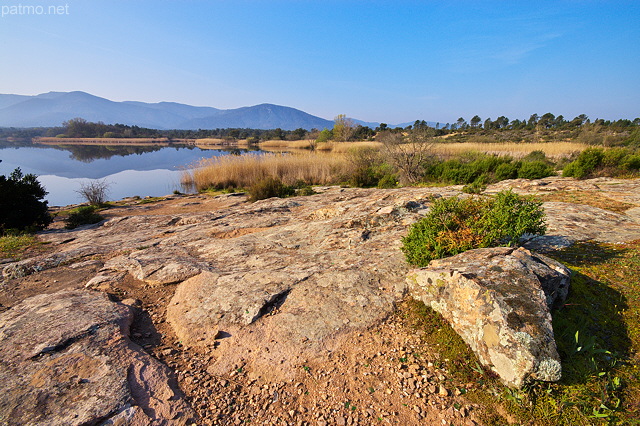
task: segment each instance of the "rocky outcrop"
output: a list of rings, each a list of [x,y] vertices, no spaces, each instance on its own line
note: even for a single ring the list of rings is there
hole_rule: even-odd
[[[90,260],[100,263],[101,270],[81,285],[106,291],[128,279],[127,284],[175,293],[166,298],[168,322],[184,345],[208,351],[211,373],[234,371],[235,365],[244,365],[245,372],[286,377],[305,359],[318,359],[334,348],[340,338],[370,327],[389,315],[407,292],[405,280],[408,267],[399,248],[409,226],[424,216],[434,198],[460,195],[461,186],[441,188],[362,189],[330,187],[316,188],[317,195],[284,199],[269,199],[250,204],[240,195],[201,196],[168,213],[150,214],[150,204],[121,212],[129,216],[114,217],[91,229],[49,231],[40,236],[52,250],[45,255],[2,265],[4,281],[14,280],[49,269],[61,269]],[[530,241],[530,245],[546,249],[589,238],[612,242],[640,238],[639,206],[640,180],[595,180],[579,181],[555,177],[536,181],[517,180],[490,186],[489,193],[508,186],[521,193],[539,193],[569,190],[592,191],[615,200],[637,206],[622,213],[564,203],[545,203],[549,227],[548,236]]]
[[[193,413],[181,396],[168,368],[147,354],[126,337],[133,315],[127,306],[109,301],[105,294],[91,291],[65,291],[47,295],[40,295],[29,298],[0,315],[0,381],[3,385],[3,391],[0,395],[0,423],[10,425],[81,425],[90,424],[165,425],[182,425],[190,423]]]
[[[411,295],[440,313],[471,348],[483,364],[496,372],[506,385],[519,387],[530,379],[549,381],[559,381],[561,374],[561,366],[554,339],[550,312],[552,308],[563,303],[568,293],[571,272],[559,263],[542,255],[534,254],[523,248],[498,247],[472,250],[455,256],[430,262],[428,267],[410,271],[407,280]]]
[[[110,270],[130,273],[135,278],[146,282],[152,285],[158,285],[178,283],[198,274],[204,270],[208,270],[208,264],[191,257],[184,249],[177,247],[151,247],[137,250],[129,254],[118,256],[109,260],[104,266],[104,270]]]

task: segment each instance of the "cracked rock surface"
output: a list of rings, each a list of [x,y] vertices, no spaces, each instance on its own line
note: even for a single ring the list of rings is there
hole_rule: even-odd
[[[313,196],[264,200],[251,204],[241,195],[167,197],[165,202],[107,210],[108,220],[96,226],[71,231],[56,229],[38,235],[46,243],[46,253],[1,265],[0,310],[3,320],[20,338],[3,337],[0,342],[11,346],[0,351],[6,394],[0,398],[0,424],[10,414],[24,424],[57,424],[46,420],[54,411],[32,411],[30,418],[24,404],[43,400],[21,390],[53,391],[50,407],[85,403],[72,392],[90,384],[79,372],[34,375],[37,371],[60,372],[83,365],[86,356],[86,370],[104,374],[101,400],[107,405],[88,404],[66,411],[109,424],[150,421],[154,413],[145,407],[144,401],[171,401],[178,405],[159,416],[169,422],[189,418],[189,408],[170,384],[155,400],[143,397],[150,389],[147,380],[171,383],[172,369],[202,424],[240,424],[246,420],[267,423],[278,418],[292,424],[315,424],[320,416],[330,424],[336,419],[327,399],[316,399],[312,409],[304,405],[321,379],[335,384],[351,374],[336,362],[336,354],[357,355],[364,375],[370,359],[383,359],[411,339],[399,325],[378,344],[373,330],[388,320],[407,293],[406,275],[409,269],[399,248],[409,226],[425,214],[435,197],[461,195],[461,186],[432,188],[369,189],[325,187]],[[595,179],[582,181],[555,177],[537,181],[515,180],[489,186],[488,194],[509,187],[520,193],[552,194],[561,191],[583,191],[626,207],[615,211],[560,201],[545,202],[550,235],[528,241],[527,247],[548,251],[584,239],[613,242],[640,239],[640,180]],[[403,398],[386,407],[398,392],[383,369],[394,367],[380,365],[380,383],[373,381],[361,390],[362,378],[354,379],[343,396],[356,395],[368,406],[356,415],[342,413],[346,423],[369,424],[377,417],[403,418]],[[439,378],[425,360],[423,384],[429,391],[420,390],[409,425],[423,419],[454,421],[461,412],[444,415],[448,398],[462,396],[439,391]],[[62,304],[58,292],[73,290],[62,299],[88,298],[106,310],[96,330],[82,322],[70,340],[45,327],[46,323],[63,325],[76,309],[92,318],[100,309],[81,310],[78,304]],[[120,324],[131,322],[125,308],[106,299],[94,300],[101,291],[116,300],[134,297],[140,301],[131,338],[143,348],[129,341]],[[20,317],[21,304],[55,302],[61,307],[56,321],[44,320],[39,307]],[[304,382],[299,375],[309,378],[310,390],[289,389],[289,380]],[[134,361],[114,361],[119,347]],[[67,416],[60,424],[84,424]],[[434,395],[442,399],[442,405],[432,405]],[[368,387],[385,391],[369,395]],[[310,377],[309,370],[325,375]],[[431,410],[442,410],[441,415],[432,415]]]
[[[3,384],[3,391],[0,395],[0,423],[14,425],[79,425],[108,421],[118,425],[118,419],[132,425],[187,425],[193,414],[171,376],[170,370],[126,338],[133,315],[127,306],[109,301],[104,293],[88,291],[63,291],[49,295],[40,295],[29,298],[0,315],[0,380]]]

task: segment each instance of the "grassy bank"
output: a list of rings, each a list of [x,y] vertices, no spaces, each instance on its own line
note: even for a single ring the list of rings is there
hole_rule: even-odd
[[[436,348],[440,354],[439,364],[451,373],[451,385],[465,393],[469,400],[480,405],[483,411],[482,418],[484,424],[554,425],[640,425],[640,368],[637,361],[640,348],[640,241],[620,245],[584,243],[556,252],[552,256],[570,267],[574,272],[569,296],[564,306],[553,312],[553,327],[562,364],[562,378],[558,383],[535,382],[520,390],[507,389],[492,374],[481,368],[474,354],[440,315],[420,302],[411,301],[399,308],[401,312],[409,321],[409,325],[424,335],[424,348]]]
[[[286,185],[311,185],[342,184],[364,187],[394,187],[398,184],[467,184],[466,192],[480,192],[489,184],[506,179],[521,178],[536,179],[554,175],[567,166],[576,173],[564,175],[581,178],[601,176],[634,177],[640,173],[640,156],[632,148],[591,148],[578,142],[533,143],[445,143],[432,139],[424,143],[404,142],[396,145],[372,141],[356,142],[325,142],[314,144],[311,140],[289,141],[267,141],[260,144],[260,148],[286,154],[227,156],[205,160],[195,165],[194,170],[184,173],[183,184],[192,185],[199,190],[208,189],[247,188],[268,177],[279,179]]]

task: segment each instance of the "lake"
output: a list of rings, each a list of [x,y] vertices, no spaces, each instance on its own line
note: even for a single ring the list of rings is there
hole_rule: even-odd
[[[32,173],[38,175],[38,179],[49,193],[46,198],[51,206],[61,206],[84,202],[77,192],[81,184],[88,182],[92,179],[105,179],[109,184],[109,200],[117,200],[132,196],[161,196],[169,194],[176,190],[183,192],[191,192],[189,188],[184,188],[180,183],[181,172],[201,159],[240,153],[237,149],[223,150],[207,150],[191,146],[116,146],[76,145],[56,146],[29,144],[0,141],[0,175],[9,175],[16,167],[20,167],[23,173]]]

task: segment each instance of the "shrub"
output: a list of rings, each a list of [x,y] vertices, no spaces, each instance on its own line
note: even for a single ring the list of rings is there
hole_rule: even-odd
[[[602,160],[602,164],[606,167],[618,167],[622,163],[623,159],[631,153],[630,150],[623,148],[613,148],[604,152],[604,155]]]
[[[487,175],[482,175],[475,180],[475,181],[470,184],[465,185],[462,189],[463,192],[471,194],[479,194],[486,190],[487,186],[487,179],[488,181]]]
[[[96,206],[100,206],[105,202],[109,192],[109,183],[104,179],[102,180],[92,180],[85,183],[81,183],[80,189],[75,191],[80,195],[91,205]]]
[[[437,164],[428,165],[427,174],[432,178],[446,183],[459,184],[468,184],[472,183],[482,176],[486,184],[500,180],[511,178],[515,178],[517,174],[518,163],[514,164],[511,157],[499,156],[470,152],[457,159],[448,160]]]
[[[601,165],[605,155],[603,149],[599,148],[588,148],[579,154],[576,160],[566,165],[563,171],[563,176],[581,179],[588,177],[594,172],[597,167]]]
[[[52,219],[48,211],[47,201],[42,201],[47,193],[40,183],[35,175],[31,174],[23,175],[20,168],[16,168],[8,178],[2,174],[0,178],[0,234],[12,229],[23,231],[33,231],[43,229],[51,223]]]
[[[522,197],[510,191],[502,191],[493,198],[443,198],[434,202],[428,214],[410,228],[408,235],[402,239],[403,245],[402,249],[409,264],[426,267],[431,260],[457,254],[470,249],[503,245],[516,245],[524,234],[543,234],[546,229],[542,204],[530,197]]]
[[[640,128],[637,128],[631,132],[629,136],[625,141],[625,144],[632,147],[640,147]]]
[[[494,176],[497,181],[500,181],[510,179],[514,179],[518,177],[518,171],[521,165],[521,162],[510,162],[508,163],[503,163],[497,166],[494,173]]]
[[[391,166],[385,163],[381,155],[379,150],[369,147],[351,149],[346,156],[348,165],[349,165],[345,179],[350,186],[359,187],[374,187],[378,186],[380,182],[386,175],[390,174]],[[395,179],[393,186],[395,188]]]
[[[628,170],[640,170],[640,154],[633,154],[626,156],[621,162],[621,167]]]
[[[315,195],[316,193],[314,190],[311,186],[302,186],[295,190],[295,194],[298,196],[306,196]]]
[[[544,151],[540,150],[534,150],[521,159],[527,162],[541,161],[547,163],[548,163],[548,160]]]
[[[327,129],[323,129],[319,134],[318,138],[316,139],[316,143],[320,143],[327,142],[333,139],[333,133],[331,130]]]
[[[385,174],[378,182],[377,187],[385,189],[396,188],[398,184],[398,177],[394,174]]]
[[[529,161],[523,162],[518,170],[517,174],[518,178],[531,179],[539,179],[544,178],[550,176],[554,174],[554,169],[544,161],[535,160],[537,161]]]
[[[249,201],[254,202],[256,201],[273,197],[277,197],[284,198],[295,194],[295,190],[293,187],[286,185],[279,179],[271,177],[267,177],[258,181],[249,188]]]
[[[65,220],[65,229],[73,229],[83,225],[98,223],[105,218],[96,212],[97,208],[98,207],[91,205],[87,206],[83,206],[79,207],[70,213],[70,214]]]

